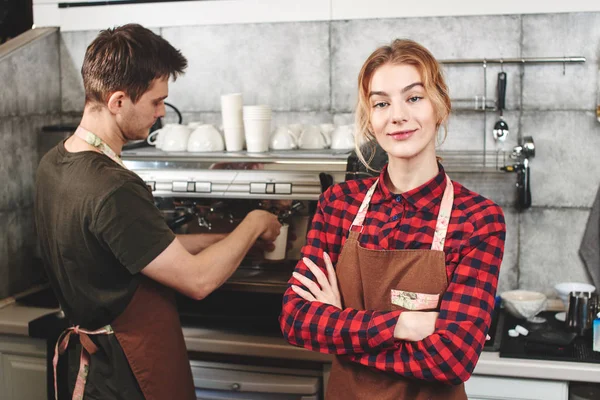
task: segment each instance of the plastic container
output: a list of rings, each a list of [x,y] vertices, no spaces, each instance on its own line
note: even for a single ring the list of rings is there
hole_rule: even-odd
[[[599,312],[596,317],[596,318],[593,322],[593,351],[600,352],[600,312]]]

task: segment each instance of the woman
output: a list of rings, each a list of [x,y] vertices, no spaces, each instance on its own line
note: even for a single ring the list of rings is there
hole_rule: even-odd
[[[389,161],[377,177],[343,182],[330,188],[321,196],[303,252],[304,258],[298,264],[285,294],[280,322],[283,333],[291,344],[335,355],[326,395],[327,399],[466,399],[463,382],[470,377],[483,347],[490,324],[505,238],[505,221],[499,206],[448,178],[436,157],[435,148],[438,131],[446,125],[451,107],[447,88],[438,63],[426,48],[410,40],[395,40],[391,45],[378,48],[365,62],[359,74],[359,98],[356,113],[356,150],[363,163],[367,164],[359,146],[366,140],[372,144],[376,141],[387,153]]]

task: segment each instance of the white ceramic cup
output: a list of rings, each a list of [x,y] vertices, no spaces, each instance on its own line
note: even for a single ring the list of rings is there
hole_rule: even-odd
[[[188,140],[187,149],[188,152],[206,152],[223,151],[225,147],[221,134],[213,125],[205,124],[197,127],[190,135]]]
[[[269,147],[275,150],[286,150],[293,149],[297,148],[296,138],[289,128],[285,126],[283,126],[276,129],[271,136]]]
[[[200,121],[191,121],[193,122],[189,122],[187,125],[192,131],[194,130],[198,127],[202,125],[205,125],[205,123]]]
[[[289,124],[288,127],[292,133],[293,133],[296,138],[296,142],[297,141],[304,128],[304,125],[300,124]]]
[[[156,148],[161,149],[168,131],[170,131],[173,127],[179,124],[166,124],[161,128],[150,133],[147,138],[147,143],[151,145],[156,146]]]
[[[326,144],[328,148],[331,144],[332,134],[335,129],[335,125],[330,123],[326,123],[324,124],[320,124],[319,127],[321,132],[324,136],[326,140]]]
[[[165,132],[161,133],[161,137],[164,133],[165,136],[163,140],[161,150],[169,152],[182,151],[186,151],[189,138],[191,130],[188,126],[184,125],[175,125]]]
[[[337,128],[332,132],[331,145],[331,149],[350,149],[354,148],[354,138],[353,125],[345,125]]]
[[[221,105],[222,121],[225,144],[227,151],[241,151],[245,146],[243,114],[243,102],[241,93],[234,93],[230,94],[221,95]]]
[[[264,251],[264,258],[268,260],[281,260],[285,259],[286,253],[287,240],[289,225],[284,223],[281,227],[280,233],[277,237],[273,243],[275,248],[272,252]]]
[[[325,137],[321,132],[320,128],[314,125],[310,125],[305,127],[300,136],[298,140],[298,144],[301,149],[323,149],[327,147],[327,141]]]

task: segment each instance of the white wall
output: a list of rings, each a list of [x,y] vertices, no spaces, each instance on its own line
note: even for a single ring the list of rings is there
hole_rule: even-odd
[[[380,0],[374,4],[372,0],[240,0],[192,1],[58,8],[58,3],[94,1],[96,0],[33,0],[35,27],[50,26],[58,26],[63,31],[96,30],[127,23],[136,22],[148,27],[164,27],[242,23],[345,20],[377,18],[403,18],[410,17],[527,14],[600,11],[600,1],[578,0],[555,2],[535,0],[504,0],[500,2],[486,2],[479,0],[432,0],[420,2],[402,0]]]

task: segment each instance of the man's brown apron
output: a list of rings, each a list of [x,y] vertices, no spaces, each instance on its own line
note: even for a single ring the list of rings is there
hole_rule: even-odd
[[[67,329],[59,338],[56,345],[53,363],[54,369],[55,398],[57,398],[57,380],[56,373],[58,358],[68,347],[69,337],[73,334],[79,335],[82,346],[79,371],[73,394],[73,400],[83,399],[85,384],[89,368],[90,355],[99,350],[89,335],[115,335],[124,352],[130,367],[146,400],[196,400],[194,385],[174,295],[172,290],[142,275],[138,287],[127,307],[111,324],[94,331],[88,331],[77,326]],[[111,148],[98,137],[80,126],[74,134],[99,150],[127,170],[127,168]]]
[[[54,358],[55,380],[55,394],[56,392],[56,367],[59,355],[66,351],[70,334],[79,334],[82,346],[79,371],[72,399],[82,399],[87,375],[90,355],[99,350],[88,335],[114,334],[122,348],[133,373],[146,400],[169,400],[173,399],[196,400],[193,380],[173,291],[145,277],[141,277],[141,281],[132,299],[124,311],[110,325],[96,331],[87,331],[77,327],[69,328],[58,340]]]
[[[369,250],[360,246],[359,237],[372,194],[377,186],[378,181],[370,188],[351,227],[348,239],[344,245],[336,266],[339,287],[344,307],[366,310],[388,311],[393,310],[413,310],[430,311],[439,310],[439,302],[448,285],[443,247],[453,200],[453,187],[450,179],[446,176],[447,183],[439,213],[433,242],[432,250]],[[336,356],[333,362],[326,395],[327,400],[343,399],[412,400],[467,400],[464,385],[451,386],[440,383],[406,378],[397,374],[376,370],[348,360],[342,356]]]

